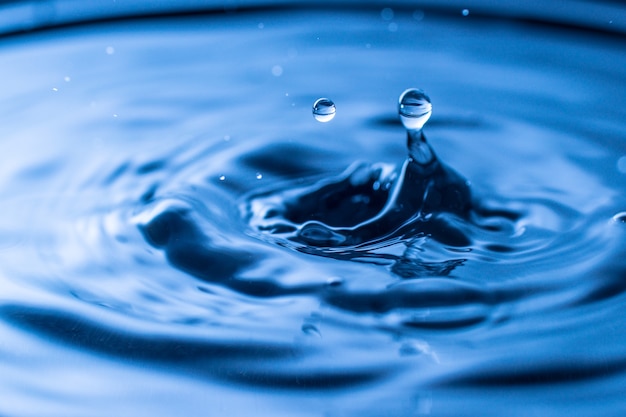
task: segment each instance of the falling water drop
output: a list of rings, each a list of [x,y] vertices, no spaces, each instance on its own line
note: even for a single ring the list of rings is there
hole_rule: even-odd
[[[324,123],[329,121],[334,118],[336,113],[336,109],[335,105],[333,101],[327,98],[320,98],[314,102],[312,112],[313,110],[313,115],[317,121]]]
[[[398,111],[402,122],[408,133],[408,139],[409,155],[411,160],[423,165],[428,164],[435,159],[434,153],[427,143],[422,131],[423,126],[429,119],[432,113],[432,105],[429,97],[420,89],[415,88],[411,88],[406,90],[400,95],[398,107]]]
[[[407,130],[420,130],[428,120],[430,118],[432,111],[432,107],[430,99],[422,90],[414,88],[404,90],[399,99],[399,112],[401,120]]]

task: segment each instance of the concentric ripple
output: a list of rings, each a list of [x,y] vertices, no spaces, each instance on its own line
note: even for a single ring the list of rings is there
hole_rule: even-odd
[[[528,27],[495,20],[471,8],[468,14],[387,4],[353,9],[349,7],[256,7],[155,19],[109,21],[3,38],[0,47],[3,97],[0,240],[0,383],[2,415],[81,415],[124,414],[132,409],[164,415],[218,412],[228,415],[374,415],[439,414],[561,416],[575,407],[580,415],[615,415],[624,405],[624,319],[626,260],[624,145],[625,96],[616,93],[626,67],[622,38],[561,28]],[[436,107],[425,107],[424,96],[411,93],[405,117],[434,113],[423,129],[433,151],[407,133],[397,116],[398,96],[409,86],[422,86]],[[340,111],[329,124],[311,118],[311,103],[328,96]],[[346,27],[341,35],[323,28]]]

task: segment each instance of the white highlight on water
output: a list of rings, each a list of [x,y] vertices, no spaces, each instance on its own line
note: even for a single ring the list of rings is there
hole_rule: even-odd
[[[277,77],[281,76],[283,72],[283,68],[279,65],[276,65],[272,67],[271,71],[273,75]]]

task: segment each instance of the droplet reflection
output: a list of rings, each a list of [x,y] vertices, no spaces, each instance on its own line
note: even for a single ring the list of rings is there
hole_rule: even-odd
[[[399,99],[399,112],[401,120],[407,130],[420,130],[429,119],[432,112],[432,107],[430,99],[422,90],[414,88],[404,90]]]
[[[334,118],[336,113],[336,109],[335,105],[333,101],[327,98],[320,98],[314,102],[312,112],[313,110],[313,115],[317,121],[324,123],[329,121]]]

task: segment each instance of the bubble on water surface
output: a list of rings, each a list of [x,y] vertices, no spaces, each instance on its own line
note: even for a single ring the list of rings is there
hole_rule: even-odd
[[[412,88],[404,91],[399,98],[399,114],[402,122],[406,129],[411,130],[420,130],[429,119],[432,112],[432,105],[430,99],[421,89]]]
[[[323,123],[327,122],[331,120],[335,117],[336,111],[336,107],[333,101],[327,98],[320,98],[314,102],[312,111],[314,116],[316,120]]]

